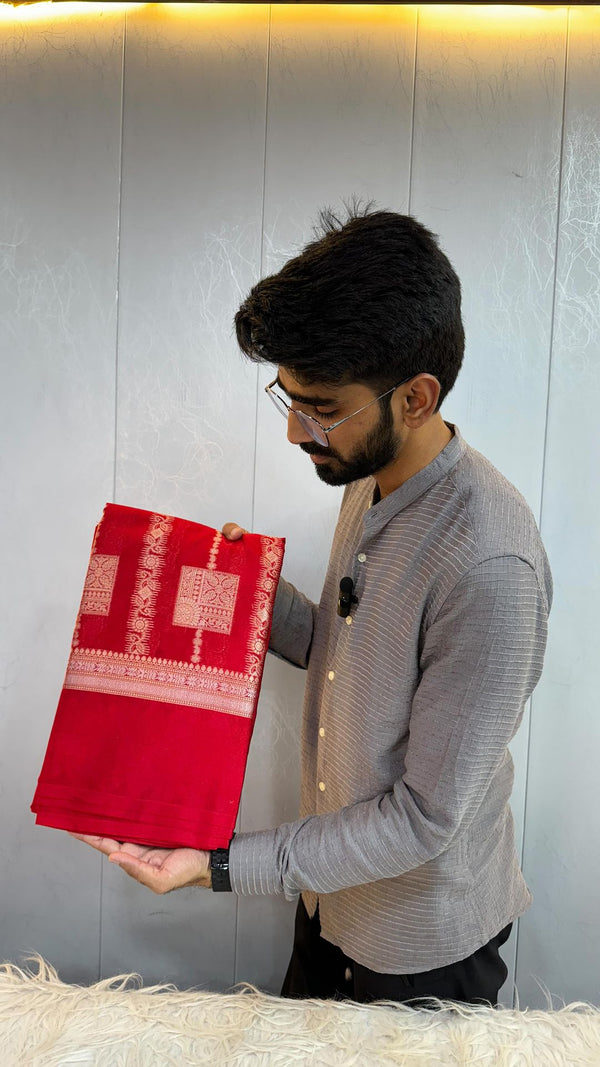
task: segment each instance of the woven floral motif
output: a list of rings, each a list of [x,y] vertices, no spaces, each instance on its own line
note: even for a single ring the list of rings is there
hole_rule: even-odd
[[[135,590],[132,597],[126,641],[126,651],[143,654],[149,652],[149,637],[154,622],[156,597],[160,587],[160,578],[163,567],[173,521],[172,517],[153,513],[143,540],[143,547],[139,565]]]
[[[105,615],[109,614],[119,559],[118,555],[110,555],[96,554],[91,557],[85,582],[80,609],[81,614]]]
[[[189,707],[213,709],[221,713],[251,718],[254,710],[256,687],[253,679],[242,673],[150,657],[106,651],[75,649],[70,656],[65,682],[67,688],[84,692],[101,692],[108,695],[135,694],[136,698],[178,704]]]
[[[239,583],[239,576],[215,570],[182,566],[172,624],[227,634],[231,632],[232,623]]]

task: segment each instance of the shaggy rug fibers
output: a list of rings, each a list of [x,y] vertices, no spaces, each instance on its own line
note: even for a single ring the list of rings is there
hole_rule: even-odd
[[[172,986],[140,987],[136,976],[121,976],[86,987],[63,984],[50,966],[36,959],[37,973],[29,973],[7,963],[0,967],[0,1062],[3,1067],[84,1067],[159,1067],[209,1064],[213,1067],[338,1067],[582,1067],[600,1067],[600,1010],[579,1002],[556,1011],[518,1011],[445,1004],[437,1011],[420,1011],[387,1002],[367,1006],[344,1002],[282,1000],[247,986],[229,995],[177,990]]]

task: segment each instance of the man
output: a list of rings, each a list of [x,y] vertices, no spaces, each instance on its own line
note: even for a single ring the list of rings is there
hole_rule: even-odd
[[[541,673],[552,590],[548,563],[532,513],[520,494],[441,417],[440,406],[460,371],[464,347],[459,279],[431,233],[410,217],[368,208],[341,222],[323,211],[324,234],[274,275],[257,283],[235,317],[238,342],[248,357],[276,365],[278,374],[266,391],[287,420],[288,438],[308,454],[318,476],[330,485],[346,485],[320,605],[316,606],[282,578],[275,603],[270,649],[308,670],[302,740],[302,818],[277,829],[237,835],[223,855],[184,849],[168,851],[87,838],[134,877],[159,893],[190,884],[249,893],[300,894],[293,953],[282,992],[286,995],[424,1001],[428,996],[494,1003],[508,972],[498,950],[532,899],[518,865],[509,800],[514,772],[507,748]],[[228,523],[223,532],[232,539],[244,535],[240,528]]]

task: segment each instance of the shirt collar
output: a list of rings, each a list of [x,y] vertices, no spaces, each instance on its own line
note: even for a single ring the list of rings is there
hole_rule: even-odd
[[[410,478],[397,489],[375,504],[369,507],[363,518],[365,529],[370,536],[377,534],[392,518],[422,495],[447,474],[465,453],[467,446],[458,429],[453,423],[446,423],[454,432],[454,436],[442,451],[425,467]],[[369,498],[372,499],[373,480],[368,478]]]

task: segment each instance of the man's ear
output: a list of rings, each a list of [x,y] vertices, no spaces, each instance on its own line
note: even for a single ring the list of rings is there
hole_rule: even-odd
[[[441,390],[440,382],[432,375],[425,372],[416,376],[409,384],[406,393],[402,396],[403,408],[403,419],[406,426],[411,429],[418,429],[423,425],[435,414]]]

